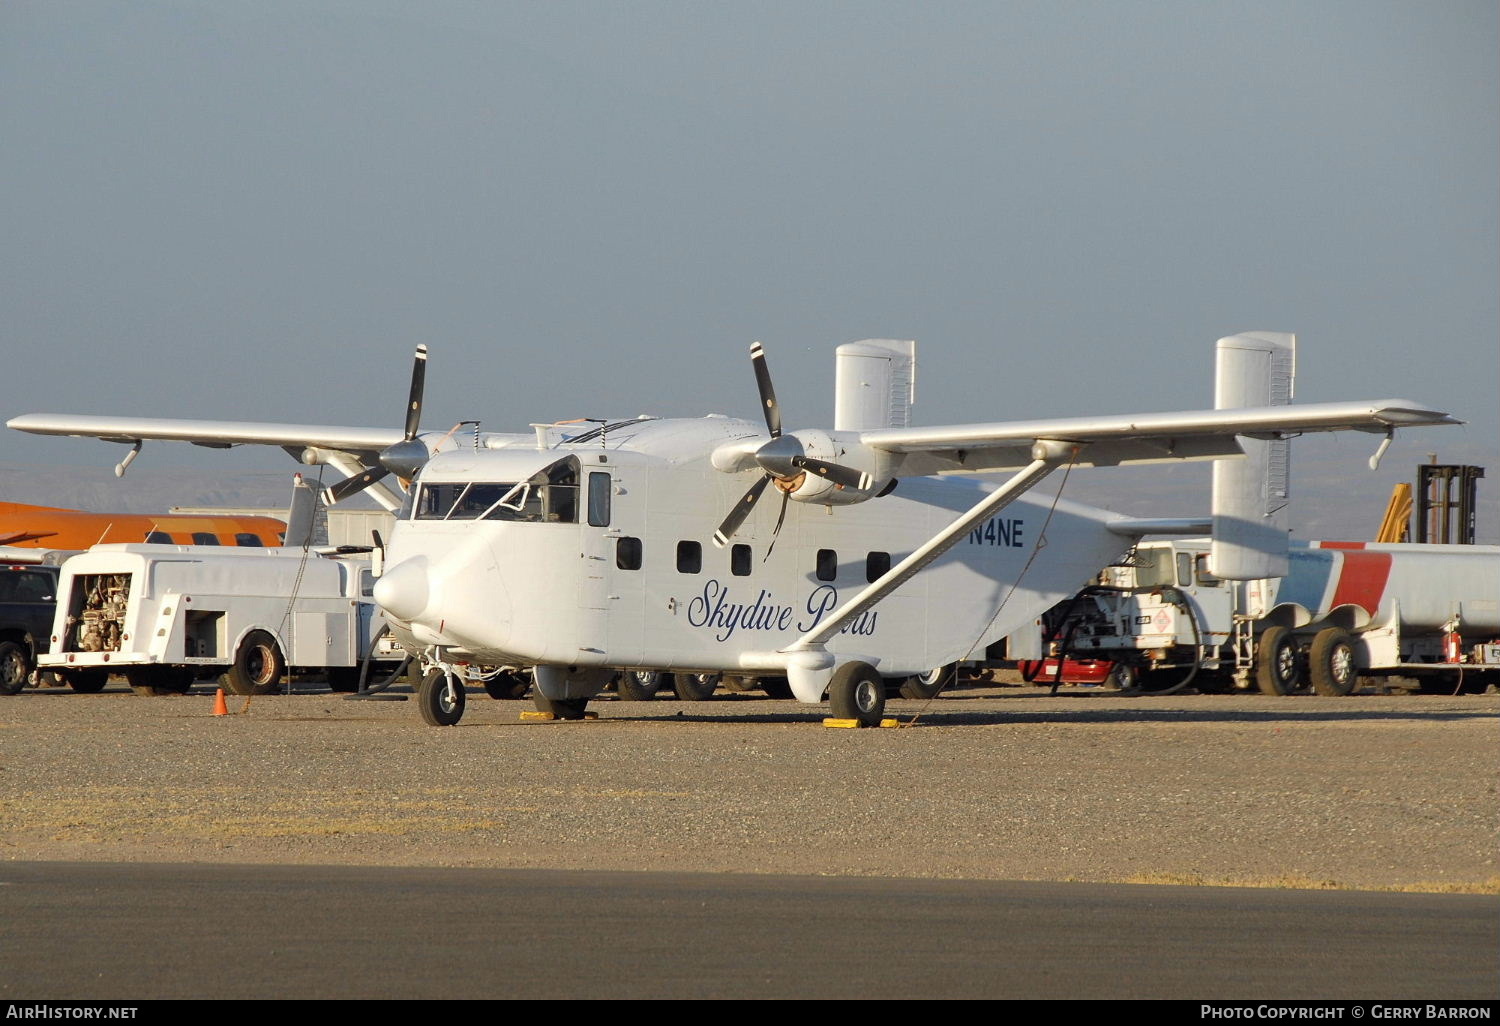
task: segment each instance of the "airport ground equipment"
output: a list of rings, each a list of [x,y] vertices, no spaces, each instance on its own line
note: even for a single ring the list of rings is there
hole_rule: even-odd
[[[58,567],[36,563],[0,563],[0,695],[14,695],[27,686],[36,670],[38,656],[46,652],[56,604],[55,598],[58,576]]]
[[[394,666],[403,656],[386,638],[383,617],[371,598],[373,579],[368,556],[287,549],[250,550],[168,545],[127,544],[99,546],[65,560],[58,582],[59,600],[51,628],[50,651],[40,662],[67,675],[120,673],[139,693],[183,693],[196,679],[222,675],[226,689],[238,694],[270,693],[289,675],[324,674],[334,691],[355,691],[365,658]]]
[[[1209,542],[1204,539],[1141,542],[1123,564],[1106,568],[1097,583],[1055,607],[1041,622],[1050,654],[1115,661],[1146,691],[1176,690],[1190,685],[1204,691],[1257,687],[1270,694],[1288,694],[1309,686],[1320,694],[1347,695],[1364,676],[1388,683],[1410,682],[1419,690],[1436,693],[1479,690],[1500,681],[1500,546],[1313,542],[1292,544],[1287,577],[1236,582],[1221,579],[1208,572]]]

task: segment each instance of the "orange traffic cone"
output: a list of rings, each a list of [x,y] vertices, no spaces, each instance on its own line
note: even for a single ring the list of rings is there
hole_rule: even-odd
[[[213,715],[218,716],[227,716],[228,712],[225,694],[223,688],[217,689]]]

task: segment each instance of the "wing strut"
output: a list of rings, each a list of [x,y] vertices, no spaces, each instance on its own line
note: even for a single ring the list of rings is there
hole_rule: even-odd
[[[901,561],[883,576],[869,585],[783,651],[788,653],[802,651],[821,652],[825,643],[850,621],[873,606],[952,547],[976,525],[1010,504],[1060,466],[1077,457],[1078,444],[1053,440],[1037,440],[1032,449],[1033,461],[944,529]],[[805,686],[809,691],[816,686],[819,691],[810,698],[799,692],[797,698],[805,702],[819,702],[823,685],[810,681]],[[796,692],[800,674],[789,673],[789,680]],[[832,670],[831,661],[820,660]]]

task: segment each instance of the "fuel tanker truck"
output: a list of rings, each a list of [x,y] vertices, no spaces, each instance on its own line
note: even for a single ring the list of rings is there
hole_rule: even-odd
[[[1095,584],[1055,607],[1038,623],[1047,660],[1022,665],[1023,673],[1048,684],[1055,669],[1087,660],[1113,661],[1113,679],[1120,688],[1161,693],[1194,687],[1203,692],[1257,688],[1280,696],[1308,688],[1322,695],[1348,695],[1363,678],[1429,693],[1481,692],[1500,681],[1500,546],[1315,541],[1291,544],[1287,577],[1234,582],[1209,574],[1207,539],[1142,542],[1122,564],[1105,568]]]

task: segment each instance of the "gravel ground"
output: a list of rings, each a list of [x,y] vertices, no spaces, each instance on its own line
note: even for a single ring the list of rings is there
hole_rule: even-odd
[[[411,702],[354,702],[328,692],[229,700],[231,716],[214,718],[211,689],[173,698],[140,698],[115,686],[98,696],[45,689],[0,699],[0,762],[7,784],[0,803],[0,858],[29,860],[369,864],[707,871],[850,875],[1494,890],[1500,823],[1500,696],[1267,697],[1258,695],[1131,698],[1092,690],[1050,696],[1032,688],[970,688],[937,699],[911,729],[825,730],[818,709],[746,695],[725,695],[704,703],[599,701],[596,722],[520,722],[530,702],[498,702],[473,689],[465,718],[456,728],[427,728]],[[891,702],[887,712],[908,720],[920,703]]]

